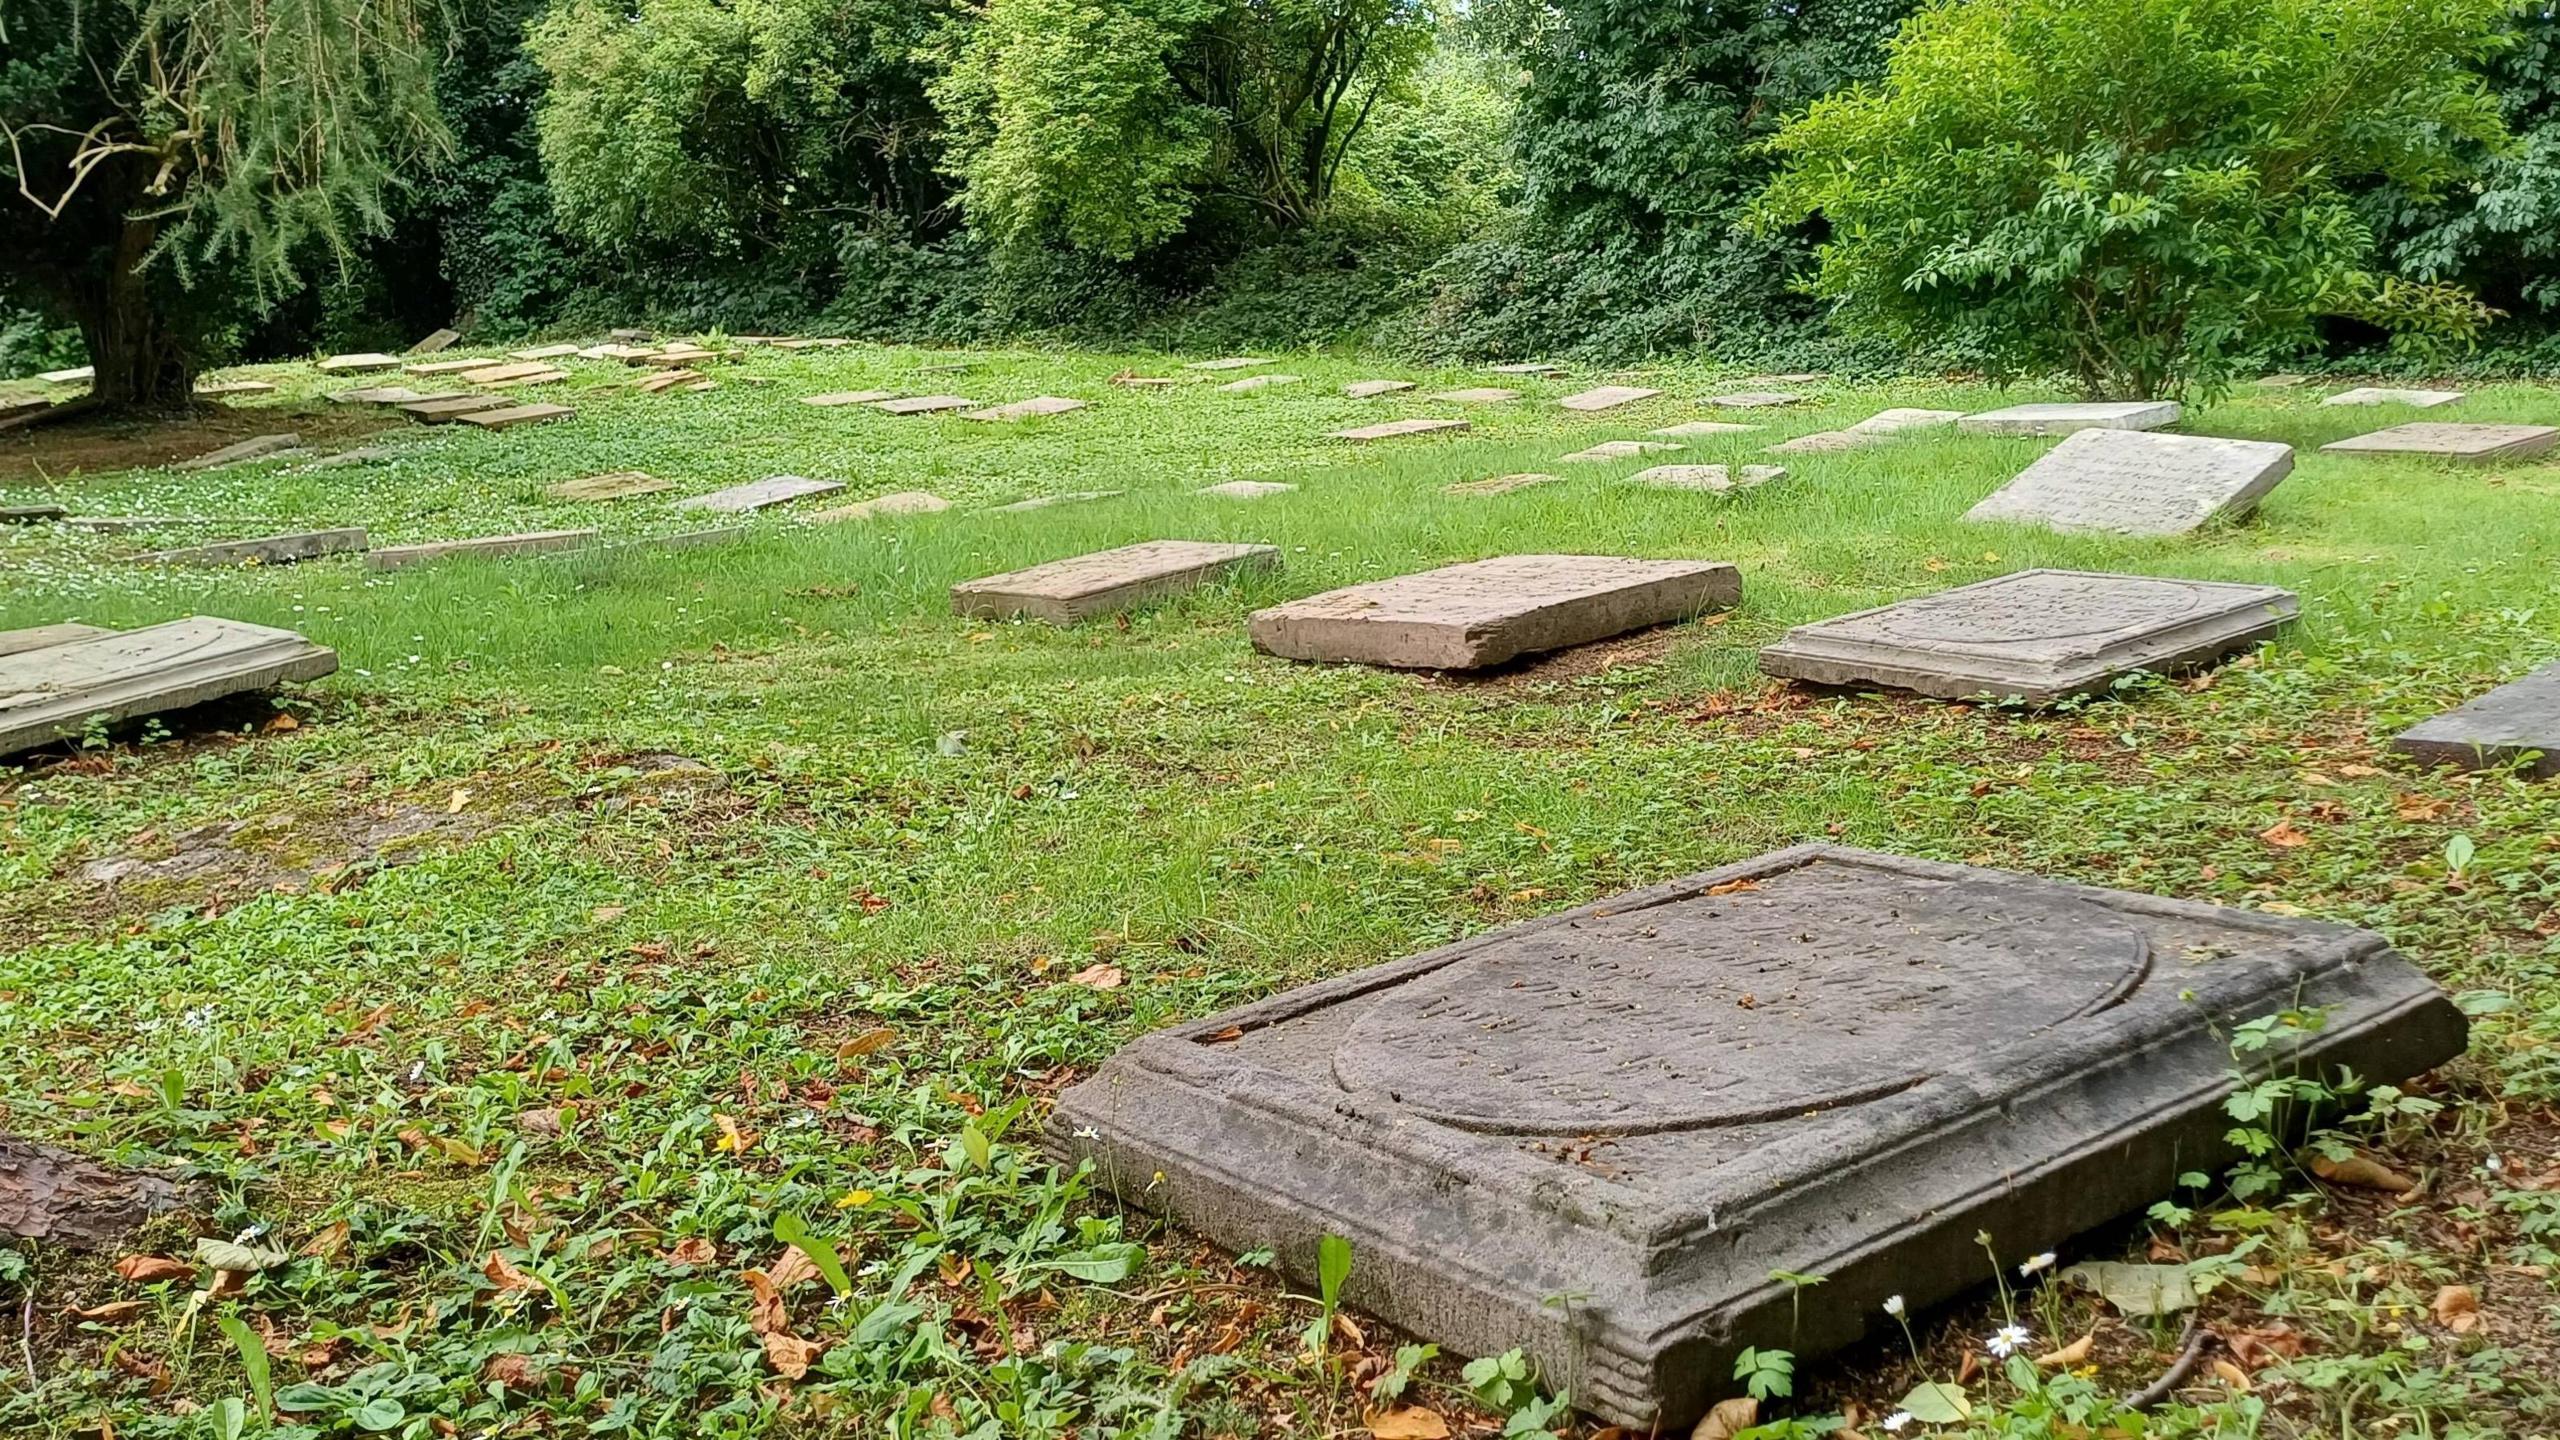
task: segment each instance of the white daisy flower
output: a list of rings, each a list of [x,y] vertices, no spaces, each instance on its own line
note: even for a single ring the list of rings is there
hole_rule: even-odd
[[[1906,1306],[1904,1297],[1898,1293],[1887,1298],[1883,1303],[1882,1309],[1889,1317],[1900,1318],[1905,1314]]]
[[[1883,1429],[1889,1432],[1899,1432],[1908,1426],[1915,1418],[1912,1413],[1906,1410],[1898,1410],[1883,1417],[1879,1423]]]
[[[2057,1262],[2057,1255],[2053,1252],[2043,1252],[2020,1264],[2017,1271],[2022,1278],[2030,1278],[2039,1273],[2052,1267]]]
[[[2025,1327],[2012,1324],[2002,1327],[1984,1341],[1985,1350],[1996,1358],[2006,1359],[2014,1355],[2031,1341],[2033,1333]]]

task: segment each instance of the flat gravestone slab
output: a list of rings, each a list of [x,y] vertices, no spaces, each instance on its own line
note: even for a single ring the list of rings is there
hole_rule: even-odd
[[[1080,503],[1117,497],[1125,492],[1115,489],[1108,490],[1065,492],[1058,494],[1032,497],[1006,504],[989,507],[985,513],[995,514],[1028,512],[1064,504]]]
[[[1563,476],[1541,472],[1521,472],[1472,481],[1456,482],[1444,487],[1444,492],[1451,495],[1471,497],[1488,497],[1562,481]]]
[[[953,609],[959,615],[989,618],[1025,617],[1064,625],[1107,613],[1126,610],[1164,596],[1189,591],[1209,581],[1246,570],[1277,568],[1278,548],[1268,545],[1170,540],[1156,540],[1065,559],[1019,571],[964,582],[951,588]]]
[[[1293,484],[1282,482],[1252,481],[1239,480],[1219,483],[1200,488],[1195,494],[1231,499],[1253,500],[1294,491],[1299,487]]]
[[[1362,442],[1471,428],[1472,422],[1464,419],[1446,418],[1407,418],[1329,432],[1331,438]]]
[[[369,551],[365,562],[368,569],[387,571],[436,560],[457,557],[503,557],[580,548],[592,543],[602,532],[591,528],[520,533],[380,548]]]
[[[2465,399],[2465,393],[2418,389],[2399,389],[2380,387],[2359,387],[2328,397],[2321,402],[2325,406],[2356,406],[2399,405],[2417,408],[2433,408]]]
[[[1852,433],[1878,435],[1898,434],[1914,430],[1951,427],[1964,418],[1964,412],[1921,408],[1897,407],[1881,411],[1847,428]]]
[[[278,387],[269,382],[242,379],[226,381],[205,381],[194,385],[193,394],[210,398],[238,396],[273,393]]]
[[[1646,454],[1678,451],[1686,447],[1676,442],[1629,440],[1614,440],[1600,443],[1560,457],[1561,462],[1576,463],[1592,463],[1616,461],[1639,457]]]
[[[1599,387],[1562,398],[1557,402],[1562,408],[1580,412],[1596,412],[1655,397],[1662,393],[1657,389],[1613,385]]]
[[[1545,362],[1523,362],[1498,365],[1488,367],[1488,373],[1527,376],[1550,376],[1564,373],[1564,366]]]
[[[461,423],[493,431],[572,418],[576,413],[573,408],[554,404],[531,404],[466,412],[455,417]]]
[[[1294,374],[1273,374],[1254,375],[1215,387],[1221,393],[1252,393],[1263,389],[1300,383],[1303,378]]]
[[[407,353],[412,355],[431,354],[439,353],[449,348],[462,337],[459,332],[449,328],[439,328],[410,347]]]
[[[397,409],[427,423],[451,423],[469,414],[509,407],[511,402],[505,397],[481,394],[432,397],[400,404]]]
[[[2524,772],[2540,779],[2560,774],[2560,664],[2547,666],[2405,731],[2394,739],[2392,748],[2426,762],[2476,768],[2506,767],[2532,757]]]
[[[397,369],[402,363],[396,356],[369,352],[331,356],[316,363],[315,368],[323,373],[361,373]]]
[[[2293,447],[2284,443],[2097,429],[2074,433],[1964,515],[1967,521],[2028,523],[2066,532],[2102,532],[2141,536],[2181,535],[2219,519],[2243,516],[2294,469]]]
[[[2051,1249],[2174,1193],[2177,1175],[2232,1159],[2222,1105],[2231,1089],[2228,1027],[2276,1011],[2318,1006],[2328,1023],[2261,1064],[2400,1081],[2462,1052],[2467,1028],[2458,1008],[2379,936],[2341,926],[1822,845],[1775,852],[1289,991],[1138,1039],[1061,1097],[1045,1138],[1063,1164],[1092,1163],[1099,1186],[1240,1252],[1269,1251],[1292,1276],[1312,1278],[1322,1235],[1348,1238],[1355,1258],[1342,1299],[1459,1355],[1530,1351],[1543,1382],[1611,1421],[1651,1434],[1678,1434],[1733,1389],[1733,1359],[1746,1345],[1817,1355],[1899,1329],[1880,1307],[1893,1295],[1915,1310],[1981,1286],[1985,1231],[2005,1261]],[[1823,1275],[1821,1286],[1790,1287],[1782,1274]]]
[[[1763,428],[1758,425],[1733,422],[1707,421],[1689,421],[1659,428],[1648,432],[1656,436],[1681,438],[1723,435],[1755,432]]]
[[[2173,401],[2027,404],[1966,416],[1956,423],[1966,433],[2033,436],[2062,436],[2093,428],[2148,431],[2174,424],[2183,416],[2182,405]]]
[[[987,422],[1009,422],[1073,412],[1087,407],[1088,402],[1080,399],[1051,396],[1037,396],[1028,399],[994,407],[965,412],[961,418]]]
[[[2138,670],[2165,672],[2214,660],[2270,636],[2299,612],[2295,595],[2276,587],[2038,568],[1798,627],[1760,653],[1761,669],[1777,677],[1833,685],[1885,686],[1945,699],[2000,698],[2039,704],[2103,688],[2119,676]]]
[[[1884,442],[1886,437],[1876,434],[1864,434],[1849,430],[1810,433],[1768,446],[1769,453],[1782,454],[1831,453],[1867,448]]]
[[[1430,401],[1469,404],[1481,404],[1506,402],[1518,399],[1520,394],[1517,390],[1489,387],[1468,387],[1438,393],[1427,397]]]
[[[395,385],[364,387],[329,393],[327,397],[331,402],[341,404],[365,404],[401,406],[438,398],[431,394],[408,387]]]
[[[201,470],[259,458],[298,448],[301,443],[297,435],[290,433],[279,433],[248,438],[178,464],[174,468],[187,471]]]
[[[545,493],[553,498],[583,502],[595,502],[634,497],[674,489],[675,482],[638,471],[620,471],[574,478],[549,486]]]
[[[949,395],[929,395],[877,401],[871,407],[883,413],[902,416],[920,415],[971,409],[978,403],[968,398]]]
[[[1250,357],[1224,357],[1185,364],[1183,368],[1198,371],[1230,371],[1270,363],[1265,359]]]
[[[11,524],[35,523],[63,519],[68,513],[67,506],[51,503],[0,505],[0,523]]]
[[[576,352],[582,358],[631,362],[646,360],[658,353],[655,347],[622,343],[609,343],[602,345],[587,347]]]
[[[1735,605],[1742,587],[1735,567],[1725,563],[1602,556],[1533,554],[1497,557],[1325,592],[1256,612],[1248,622],[1253,645],[1283,658],[1407,668],[1472,669],[1501,664],[1521,656],[1573,646]]]
[[[11,754],[83,733],[94,720],[108,722],[171,711],[217,698],[326,675],[337,669],[337,654],[290,631],[207,617],[191,617],[131,631],[103,633],[0,658],[0,754]]]
[[[790,475],[778,475],[678,501],[673,508],[721,513],[747,513],[810,496],[829,493],[843,489],[843,483]]]
[[[200,566],[228,566],[244,564],[286,564],[369,548],[368,532],[359,526],[219,542],[135,556],[137,563]]]
[[[1352,382],[1343,386],[1343,393],[1351,399],[1371,398],[1415,389],[1414,382],[1389,379],[1374,379]]]
[[[832,392],[802,397],[801,403],[812,406],[827,407],[870,405],[896,398],[895,391],[862,390],[858,391]]]
[[[496,366],[490,369],[463,372],[458,378],[467,383],[488,387],[508,388],[555,383],[568,378],[568,372],[556,367],[535,363]]]
[[[1785,477],[1788,472],[1782,467],[1766,465],[1729,466],[1721,464],[1657,465],[1628,477],[1631,482],[1657,488],[1726,493],[1739,489],[1756,487]]]
[[[38,373],[36,378],[44,383],[56,385],[65,385],[91,382],[94,378],[94,368],[89,365]]]
[[[431,377],[502,368],[506,362],[490,357],[462,357],[410,363],[405,366],[405,373],[423,377]]]
[[[2308,376],[2302,373],[2290,372],[2281,372],[2264,376],[2253,383],[2263,387],[2282,389],[2299,387],[2307,382]]]
[[[2549,426],[2415,422],[2323,445],[2324,453],[2422,455],[2472,463],[2525,458],[2545,453],[2560,443],[2560,427]]]
[[[65,622],[57,624],[5,631],[0,631],[0,657],[21,654],[79,640],[90,639],[115,633],[104,628],[78,623]]]
[[[1743,409],[1782,407],[1802,403],[1806,397],[1798,393],[1779,391],[1749,391],[1704,398],[1702,403],[1722,408]]]
[[[815,524],[865,520],[897,516],[940,512],[952,508],[950,501],[931,492],[903,491],[883,495],[864,501],[811,513],[801,517],[805,523]]]
[[[564,343],[536,347],[510,352],[509,358],[520,362],[549,361],[580,354],[580,346]]]

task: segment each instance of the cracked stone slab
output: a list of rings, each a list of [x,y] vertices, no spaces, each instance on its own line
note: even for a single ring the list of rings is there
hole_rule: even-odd
[[[1348,383],[1342,387],[1343,394],[1350,398],[1364,399],[1416,389],[1415,382],[1390,379],[1372,379]]]
[[[1303,377],[1290,374],[1262,374],[1247,377],[1215,387],[1221,393],[1252,393],[1263,389],[1300,383]]]
[[[2358,406],[2399,405],[2417,408],[2434,408],[2464,399],[2466,393],[2420,389],[2399,389],[2384,387],[2358,387],[2325,398],[2321,403],[2325,406]]]
[[[1798,627],[1760,652],[1760,667],[1772,676],[1821,684],[1897,688],[1951,701],[1989,696],[2037,705],[2105,688],[2118,677],[2138,670],[2165,673],[2210,662],[2269,637],[2298,614],[2297,597],[2278,587],[2120,574],[2036,568]]]
[[[1676,464],[1650,467],[1627,478],[1630,482],[1656,488],[1722,493],[1759,486],[1785,477],[1788,472],[1782,467],[1769,465]]]
[[[330,374],[375,372],[400,368],[402,362],[397,356],[368,352],[330,356],[316,363],[315,368],[321,372]]]
[[[985,577],[951,587],[954,613],[981,618],[1030,618],[1061,625],[1132,608],[1239,572],[1278,568],[1279,550],[1271,545],[1177,540],[1155,540],[1055,561],[1019,571]]]
[[[931,492],[901,491],[882,495],[868,500],[811,513],[801,517],[805,523],[815,524],[866,520],[897,516],[940,512],[952,508],[950,501]]]
[[[1407,418],[1339,430],[1330,433],[1330,438],[1362,442],[1471,428],[1472,422],[1464,419],[1446,418]]]
[[[336,653],[289,631],[211,617],[191,617],[129,631],[100,633],[0,658],[0,754],[11,754],[82,733],[94,720],[116,721],[172,711],[222,697],[326,675],[337,669]]]
[[[2025,404],[1966,416],[1956,423],[1966,433],[2022,436],[2062,436],[2093,428],[2148,431],[2177,423],[2184,411],[2177,401],[2111,402]]]
[[[1433,394],[1425,398],[1431,401],[1466,404],[1482,404],[1508,402],[1519,398],[1520,391],[1495,387],[1466,387]]]
[[[1807,398],[1800,393],[1780,391],[1749,391],[1706,397],[1701,403],[1722,408],[1735,409],[1775,408],[1800,404]]]
[[[396,407],[404,413],[430,424],[451,423],[468,414],[509,407],[512,403],[507,397],[484,394],[460,394],[424,398],[400,404]]]
[[[776,475],[675,502],[675,509],[719,513],[748,513],[815,495],[831,493],[845,488],[842,482],[818,480],[794,475]]]
[[[1051,396],[1037,396],[1028,399],[990,408],[968,411],[961,418],[977,421],[996,422],[1012,422],[1030,418],[1068,413],[1088,407],[1088,402],[1080,399]]]
[[[1730,1388],[1734,1357],[1747,1345],[1817,1355],[1898,1330],[1880,1307],[1893,1294],[1917,1310],[1980,1287],[1988,1231],[2004,1262],[2055,1249],[2174,1193],[2178,1174],[2229,1160],[2230,1026],[2295,1006],[2319,1006],[2329,1021],[2252,1064],[2400,1082],[2462,1052],[2467,1028],[2456,1006],[2380,936],[2348,927],[1823,844],[1763,855],[1312,984],[1137,1039],[1061,1097],[1045,1141],[1064,1165],[1092,1162],[1097,1187],[1239,1252],[1270,1251],[1290,1276],[1311,1280],[1324,1234],[1353,1243],[1344,1301],[1462,1356],[1529,1350],[1544,1382],[1609,1420],[1648,1433],[1681,1433]],[[1826,1284],[1796,1289],[1779,1274],[1822,1274]]]
[[[2560,443],[2560,426],[2415,422],[2329,443],[2321,448],[2328,453],[2424,455],[2471,463],[2527,458],[2545,453]]]
[[[2452,765],[2470,769],[2503,768],[2531,758],[2523,772],[2539,779],[2560,775],[2560,663],[2544,667],[2402,732],[2392,743],[2394,749],[2428,763]]]
[[[1611,440],[1559,457],[1562,463],[1592,463],[1616,461],[1638,457],[1646,454],[1678,451],[1686,447],[1675,442],[1631,440]]]
[[[301,443],[297,435],[289,432],[251,437],[175,465],[175,469],[186,471],[202,470],[271,456],[299,448]]]
[[[453,417],[461,423],[492,431],[573,418],[576,412],[572,407],[554,404],[530,404],[463,412]]]
[[[1215,484],[1198,489],[1195,493],[1206,496],[1231,499],[1252,500],[1295,491],[1298,487],[1292,483],[1238,480]]]
[[[546,487],[545,494],[558,499],[583,502],[596,502],[635,497],[675,488],[675,482],[638,471],[618,471],[573,478]]]
[[[800,404],[818,407],[831,407],[871,405],[896,398],[896,392],[881,390],[857,390],[825,393],[801,397]]]
[[[365,562],[368,569],[386,571],[453,557],[505,557],[581,548],[594,542],[602,532],[592,528],[517,533],[388,547],[369,550]]]
[[[1562,408],[1579,412],[1597,412],[1656,397],[1661,394],[1661,390],[1641,387],[1610,385],[1595,388],[1564,397],[1557,402]]]
[[[300,532],[218,542],[134,556],[137,563],[166,565],[225,566],[244,564],[284,564],[368,549],[368,531],[362,527],[344,527],[308,532]]]
[[[1739,603],[1741,584],[1737,569],[1729,563],[1582,555],[1527,554],[1495,557],[1333,590],[1258,611],[1248,621],[1252,644],[1268,653],[1296,660],[1357,663],[1399,668],[1476,669],[1674,621]]]
[[[1521,472],[1472,481],[1453,483],[1444,487],[1444,493],[1456,496],[1485,497],[1510,493],[1519,490],[1562,481],[1563,476],[1541,472]]]
[[[2215,521],[2245,515],[2294,469],[2294,448],[2283,443],[2093,428],[2070,435],[1999,490],[1973,506],[1964,516],[1967,521],[2030,523],[2065,532],[2101,532],[2140,536],[2185,534]]]
[[[874,402],[870,407],[882,413],[901,416],[922,415],[973,409],[978,403],[970,398],[951,395],[927,395]]]

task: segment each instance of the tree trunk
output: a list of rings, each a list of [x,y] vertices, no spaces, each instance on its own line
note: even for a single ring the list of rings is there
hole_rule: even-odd
[[[117,409],[174,410],[191,406],[195,366],[186,346],[167,323],[140,268],[156,237],[156,221],[129,218],[123,225],[115,250],[89,292],[77,297],[78,318],[94,372],[90,394],[100,406]]]

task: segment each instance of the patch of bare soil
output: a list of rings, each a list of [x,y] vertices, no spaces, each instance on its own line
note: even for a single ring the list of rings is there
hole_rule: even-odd
[[[1663,661],[1689,631],[1687,625],[1673,624],[1644,629],[1607,640],[1519,658],[1509,663],[1480,670],[1426,672],[1425,681],[1460,688],[1503,688],[1568,683],[1625,668],[1655,665]],[[1719,623],[1723,616],[1709,616],[1700,625]]]
[[[184,414],[164,416],[106,415],[0,431],[0,496],[11,486],[48,484],[79,476],[187,460],[255,435],[292,432],[314,448],[331,448],[407,424],[368,405],[234,408],[208,402]]]

